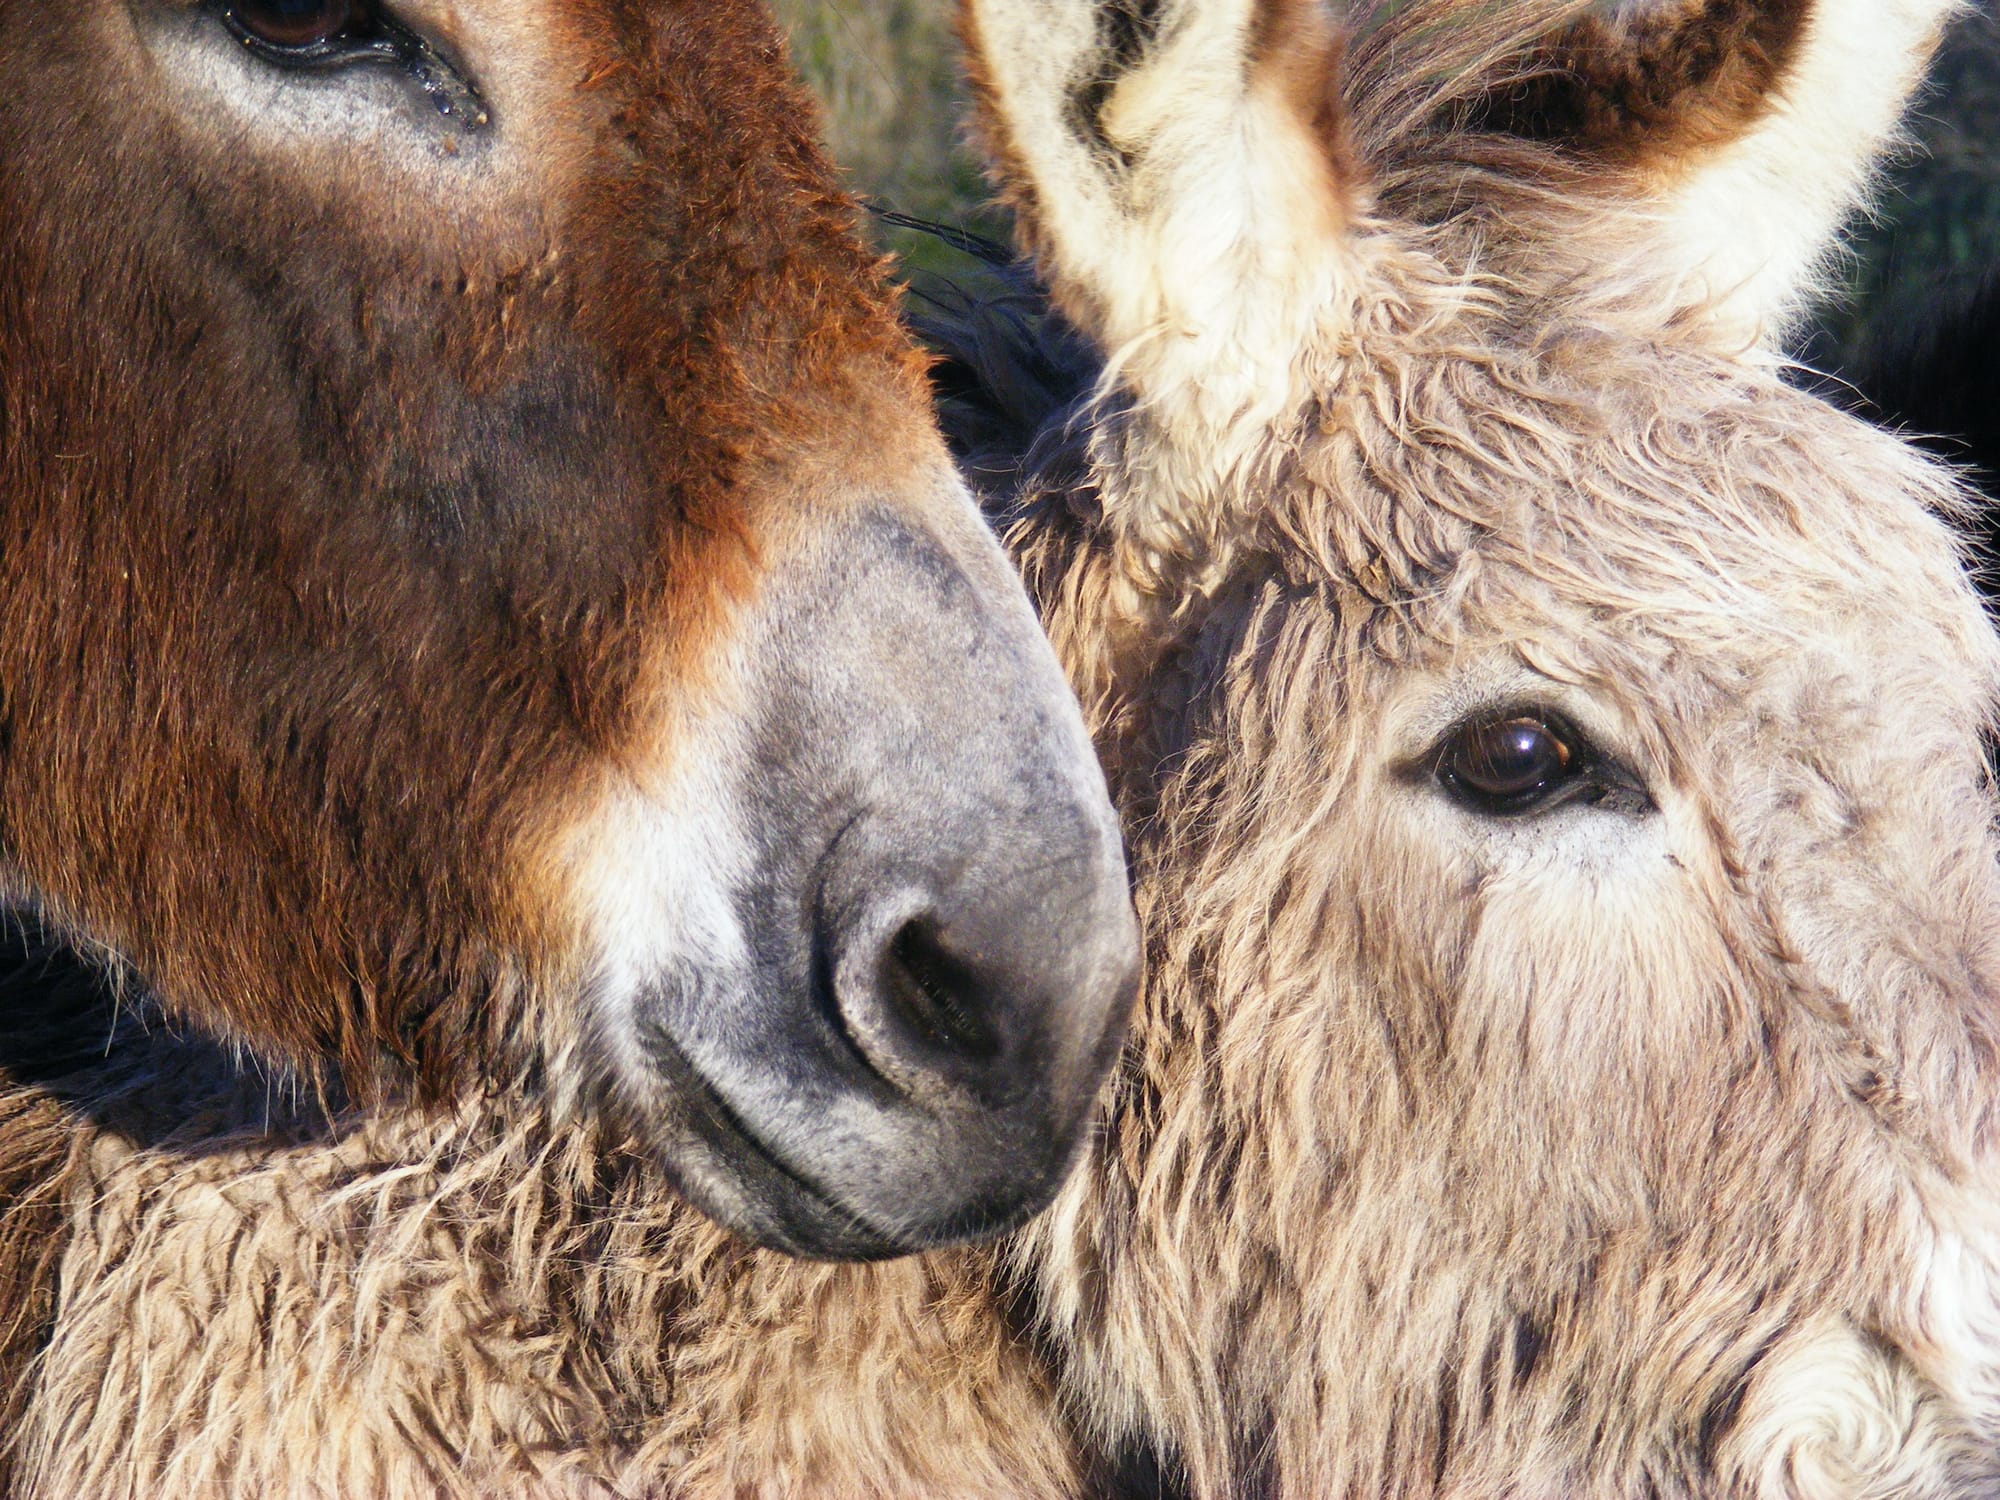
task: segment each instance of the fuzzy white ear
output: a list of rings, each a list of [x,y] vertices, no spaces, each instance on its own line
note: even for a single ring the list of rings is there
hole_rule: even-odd
[[[962,0],[964,28],[986,144],[1026,237],[1065,312],[1110,355],[1124,385],[1143,402],[1173,405],[1184,425],[1235,429],[1268,417],[1286,400],[1297,350],[1341,287],[1349,203],[1340,127],[1329,88],[1334,48],[1319,0]]]
[[[1539,137],[1603,168],[1638,219],[1619,245],[1592,247],[1601,274],[1653,280],[1673,309],[1706,309],[1710,335],[1727,348],[1774,347],[1816,292],[1840,228],[1865,198],[1873,170],[1893,139],[1947,21],[1964,6],[1961,0],[1599,0],[1543,45],[1538,62],[1498,100],[1487,123]]]

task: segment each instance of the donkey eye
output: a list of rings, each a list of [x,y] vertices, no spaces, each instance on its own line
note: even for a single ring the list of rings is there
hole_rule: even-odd
[[[346,44],[366,41],[378,31],[377,18],[369,0],[229,0],[222,12],[224,22],[248,47],[273,61],[310,64],[338,60],[347,49]]]
[[[228,31],[251,52],[268,62],[297,69],[335,69],[355,64],[376,63],[400,67],[440,112],[475,130],[488,124],[490,116],[476,86],[440,48],[387,13],[381,0],[207,0]]]
[[[1439,780],[1457,799],[1478,811],[1501,814],[1525,811],[1548,801],[1577,771],[1580,759],[1574,747],[1553,727],[1539,717],[1517,714],[1473,721],[1458,728],[1444,742],[1436,765]]]
[[[1432,753],[1430,771],[1442,788],[1466,809],[1488,816],[1525,815],[1545,811],[1572,800],[1584,800],[1622,812],[1644,812],[1654,805],[1639,779],[1595,750],[1583,736],[1554,715],[1537,710],[1510,709],[1469,719],[1448,733]]]

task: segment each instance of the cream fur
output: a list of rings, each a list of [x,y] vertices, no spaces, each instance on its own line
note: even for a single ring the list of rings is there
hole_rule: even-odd
[[[2000,894],[1980,738],[1996,682],[1996,645],[1926,504],[1947,503],[1946,482],[1893,444],[1759,376],[1663,347],[1437,348],[1403,326],[1363,352],[1244,549],[1244,573],[1158,670],[1136,680],[1086,671],[1129,802],[1152,978],[1101,1150],[1018,1253],[1035,1272],[1065,1381],[1108,1445],[1153,1442],[1187,1462],[1197,1494],[1538,1495],[1981,1495],[1999,1480],[2000,1270],[1988,1249],[2000,1178],[1990,1118]],[[1409,767],[1469,708],[1514,702],[1556,709],[1643,776],[1659,806],[1643,818],[1584,806],[1507,824],[1465,813]],[[1066,656],[1096,662],[1112,552],[1072,532],[1054,495],[1017,533]],[[1428,331],[1455,340],[1487,321],[1475,313]]]
[[[1159,40],[1128,71],[1118,72],[1097,8],[1056,0],[970,0],[964,12],[985,86],[1009,121],[1007,148],[1034,187],[1021,205],[1068,310],[1109,351],[1120,383],[1176,440],[1149,446],[1150,482],[1118,518],[1133,536],[1132,558],[1149,588],[1219,542],[1210,527],[1230,510],[1221,490],[1253,486],[1258,477],[1246,471],[1262,433],[1294,409],[1306,393],[1297,357],[1315,329],[1344,313],[1343,294],[1353,281],[1344,229],[1351,207],[1325,147],[1296,109],[1283,71],[1245,67],[1263,7],[1257,0],[1170,1],[1148,9]],[[1092,78],[1102,82],[1101,139],[1075,134],[1076,91]],[[1302,16],[1287,44],[1311,52],[1327,40]]]
[[[1947,6],[1819,7],[1772,107],[1711,159],[1602,172],[1548,147],[1440,132],[1437,96],[1511,56],[1506,17],[1454,40],[1450,5],[1362,7],[1344,93],[1375,205],[1343,229],[1346,282],[1286,366],[1300,405],[1217,446],[1114,347],[1093,426],[1075,436],[1087,480],[1032,481],[1015,500],[1014,541],[1125,802],[1150,968],[1134,1042],[1095,1149],[1057,1207],[1016,1245],[1063,1385],[1106,1451],[1150,1445],[1202,1496],[1971,1497],[2000,1489],[2000,1163],[1991,1102],[2000,1086],[2000,847],[1980,736],[1992,728],[2000,655],[1941,517],[1959,502],[1952,480],[1897,443],[1781,385],[1753,345],[1791,307],[1892,127]],[[1646,784],[1651,811],[1578,804],[1504,821],[1460,807],[1427,771],[1440,735],[1470,712],[1523,705],[1559,712]],[[989,134],[1043,221],[1064,211],[1017,137],[1050,126],[987,55]],[[1057,285],[1101,274],[1062,250],[1081,229],[1038,220],[1035,240]],[[1144,550],[1169,507],[1189,556],[1171,573]],[[1266,283],[1250,277],[1202,292],[1258,300]]]
[[[76,1115],[60,1183],[69,1217],[59,1314],[16,1445],[20,1495],[63,1500],[303,1500],[307,1497],[982,1496],[1069,1492],[1071,1449],[1041,1378],[993,1308],[965,1253],[872,1266],[813,1265],[746,1248],[685,1205],[634,1155],[514,1101],[532,1094],[526,1079],[441,1119],[390,1111],[326,1120],[197,1045],[130,1036],[98,1074],[65,1081],[89,1095],[90,1117]]]
[[[1662,219],[1656,239],[1634,248],[1633,275],[1658,274],[1663,262],[1672,268],[1688,305],[1705,309],[1720,345],[1775,350],[1812,297],[1822,292],[1827,253],[1839,228],[1861,205],[1875,156],[1894,133],[1947,20],[1964,8],[1960,0],[1817,0],[1802,53],[1774,96],[1769,114],[1742,137],[1705,158],[1664,174],[1659,188]]]

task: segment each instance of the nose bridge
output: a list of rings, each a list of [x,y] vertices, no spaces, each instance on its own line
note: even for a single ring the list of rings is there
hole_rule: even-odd
[[[772,581],[767,678],[759,694],[763,769],[779,782],[804,775],[798,794],[805,800],[840,799],[892,823],[981,823],[997,834],[1016,821],[1042,820],[1060,808],[1080,839],[1099,832],[1108,807],[1096,762],[1074,701],[1015,576],[961,492],[947,491],[913,504],[865,504],[838,518]]]
[[[758,676],[754,789],[762,861],[743,921],[763,962],[813,996],[852,1091],[832,1100],[802,1072],[781,1090],[763,1089],[776,1149],[860,1183],[854,1205],[866,1217],[897,1213],[911,1195],[963,1205],[959,1233],[999,1227],[1053,1191],[1120,1035],[1136,977],[1137,945],[1117,822],[1077,706],[1015,575],[962,492],[948,490],[931,505],[862,504],[771,579]],[[895,1151],[905,1164],[893,1175],[873,1166]]]

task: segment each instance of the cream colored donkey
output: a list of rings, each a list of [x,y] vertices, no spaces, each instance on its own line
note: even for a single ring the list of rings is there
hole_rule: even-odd
[[[1065,453],[1017,496],[1012,535],[1125,803],[1150,962],[1136,1038],[1084,1171],[1022,1248],[1041,1334],[1088,1432],[1106,1451],[1151,1450],[1199,1496],[1931,1496],[2000,1494],[2000,876],[1986,763],[1999,656],[1945,524],[1954,482],[1908,449],[1780,383],[1769,354],[1893,130],[1951,6],[1931,0],[1296,5],[1288,0],[967,0],[987,138],[1056,299],[1106,356],[1101,393]]]

